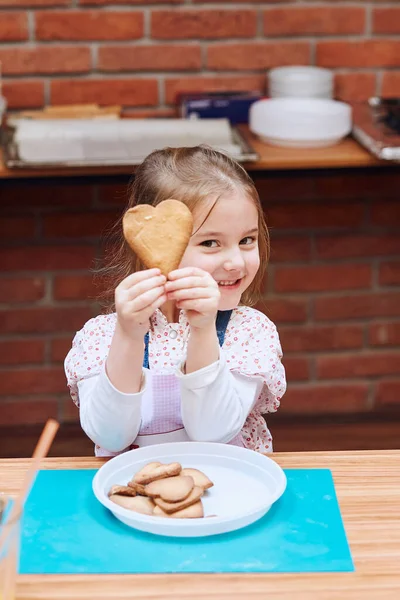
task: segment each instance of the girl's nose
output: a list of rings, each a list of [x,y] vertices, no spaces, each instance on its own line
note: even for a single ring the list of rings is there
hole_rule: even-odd
[[[224,268],[228,271],[239,271],[243,270],[245,263],[243,256],[239,249],[235,250],[237,251],[232,251],[228,254],[224,263]]]

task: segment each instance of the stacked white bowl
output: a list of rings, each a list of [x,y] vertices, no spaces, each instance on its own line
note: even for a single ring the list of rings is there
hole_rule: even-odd
[[[352,130],[352,113],[351,106],[342,102],[318,98],[275,98],[260,100],[251,105],[249,116],[249,129],[263,141],[273,145],[305,148],[330,146],[338,142]]]
[[[269,75],[269,95],[273,98],[284,97],[321,98],[330,99],[333,95],[333,74],[331,70],[309,66],[288,66],[286,67],[280,67],[270,70]]]

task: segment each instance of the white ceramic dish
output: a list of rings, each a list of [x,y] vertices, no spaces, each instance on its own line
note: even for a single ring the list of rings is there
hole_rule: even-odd
[[[271,97],[313,97],[332,98],[333,92],[333,75],[332,71],[323,68],[308,66],[288,66],[284,67],[280,67],[270,70],[268,77],[269,81],[269,93]]]
[[[272,505],[283,493],[286,487],[286,476],[280,467],[271,459],[259,453],[232,445],[203,442],[177,442],[145,447],[127,452],[112,459],[101,467],[93,479],[93,490],[96,498],[122,522],[133,528],[158,535],[177,537],[200,537],[233,531],[251,524],[266,514]],[[146,464],[157,460],[161,463],[180,462],[183,467],[191,467],[200,469],[214,482],[214,486],[203,495],[205,518],[197,519],[173,519],[143,515],[124,508],[110,501],[107,494],[113,484],[127,484],[134,474]]]
[[[337,101],[313,98],[277,98],[257,101],[250,106],[249,121],[250,130],[258,136],[261,140],[274,145],[304,147],[321,147],[335,144],[351,132],[352,124],[352,115],[351,106]]]

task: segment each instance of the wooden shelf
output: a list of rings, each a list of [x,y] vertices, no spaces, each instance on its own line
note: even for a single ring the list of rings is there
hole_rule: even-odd
[[[297,148],[287,148],[277,147],[263,143],[250,132],[247,126],[241,126],[241,131],[261,157],[258,161],[244,164],[245,168],[250,172],[256,171],[283,170],[294,170],[373,167],[384,166],[395,166],[395,164],[388,161],[380,161],[362,147],[353,138],[347,138],[335,146],[324,148],[305,149]],[[0,152],[0,178],[7,179],[16,179],[50,177],[64,177],[130,175],[134,173],[134,167],[128,165],[108,167],[96,167],[41,169],[7,169],[1,159]]]

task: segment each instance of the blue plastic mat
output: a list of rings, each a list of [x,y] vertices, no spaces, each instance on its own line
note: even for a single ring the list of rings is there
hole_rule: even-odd
[[[245,572],[317,572],[354,571],[353,564],[337,501],[331,471],[324,469],[287,469],[286,473],[288,480],[287,489],[281,498],[261,520],[239,531],[203,538],[169,538],[138,532],[121,523],[95,499],[91,487],[96,470],[56,470],[40,471],[26,504],[23,526],[20,573],[66,574],[87,573],[96,574],[131,573]]]

